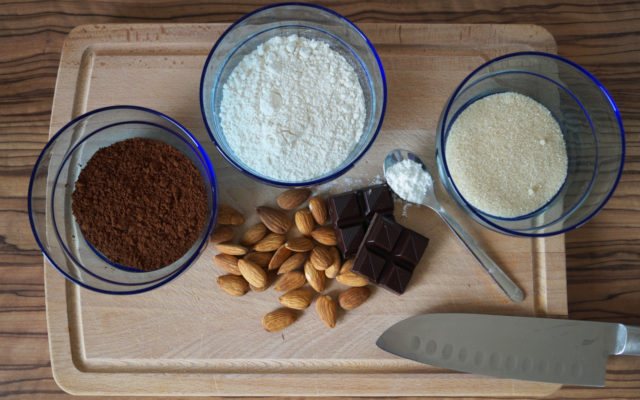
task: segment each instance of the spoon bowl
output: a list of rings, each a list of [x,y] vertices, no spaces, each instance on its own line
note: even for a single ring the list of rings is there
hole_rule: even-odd
[[[407,201],[412,203],[424,205],[432,209],[437,212],[441,207],[435,195],[434,182],[428,168],[417,155],[407,150],[401,149],[395,149],[387,154],[383,163],[383,169],[386,180],[389,182],[387,171],[397,164],[407,160],[411,161],[419,165],[424,173],[421,186],[424,190],[414,190],[415,195],[410,198],[397,192],[402,192],[397,186],[392,188],[397,195]],[[423,193],[420,195],[416,195],[421,192]]]
[[[512,302],[521,302],[524,298],[524,293],[486,253],[475,241],[453,218],[439,203],[436,196],[432,177],[427,167],[418,156],[411,152],[403,149],[397,149],[388,153],[383,162],[383,168],[386,181],[393,191],[400,197],[409,202],[426,206],[435,211],[456,235],[508,297]]]

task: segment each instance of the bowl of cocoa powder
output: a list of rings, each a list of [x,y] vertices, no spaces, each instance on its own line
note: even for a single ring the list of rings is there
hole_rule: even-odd
[[[86,288],[109,294],[130,294],[151,290],[172,280],[192,265],[204,248],[215,222],[217,200],[215,174],[208,156],[194,136],[176,121],[157,111],[135,106],[114,106],[94,110],[71,121],[52,137],[37,160],[30,181],[28,203],[31,226],[37,242],[48,261],[68,279]]]

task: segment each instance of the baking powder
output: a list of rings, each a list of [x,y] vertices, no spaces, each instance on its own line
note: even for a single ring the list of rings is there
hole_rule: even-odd
[[[388,184],[398,196],[407,201],[412,203],[421,204],[425,197],[426,193],[427,187],[432,186],[433,182],[430,174],[423,170],[422,165],[410,159],[405,159],[395,164],[386,170],[385,175]]]
[[[365,114],[364,94],[355,71],[346,59],[322,41],[292,35],[287,37],[275,37],[258,46],[254,51],[243,57],[230,75],[223,87],[223,97],[221,101],[220,121],[226,139],[232,151],[250,168],[263,175],[277,180],[300,181],[318,177],[334,169],[344,162],[363,134]]]

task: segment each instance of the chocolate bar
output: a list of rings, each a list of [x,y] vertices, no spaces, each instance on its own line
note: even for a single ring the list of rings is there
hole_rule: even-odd
[[[339,194],[328,198],[329,213],[331,217],[337,241],[337,245],[344,259],[350,258],[356,254],[371,220],[376,212],[393,218],[394,202],[389,187],[385,184],[372,186],[359,190]]]
[[[404,227],[393,220],[381,214],[377,214],[372,218],[370,225],[358,250],[353,266],[352,271],[364,276],[370,281],[399,294],[404,292],[410,280],[415,268],[427,247],[429,240],[420,234]]]

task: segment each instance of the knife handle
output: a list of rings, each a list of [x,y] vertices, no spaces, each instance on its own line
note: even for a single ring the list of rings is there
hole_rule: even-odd
[[[464,229],[440,206],[439,212],[443,219],[450,228],[462,242],[466,247],[475,257],[485,270],[504,292],[511,301],[516,302],[520,302],[524,299],[524,295],[522,291],[490,257],[486,253]]]
[[[630,326],[626,325],[627,332],[627,336],[624,350],[623,350],[622,354],[633,355],[640,355],[640,326]]]

